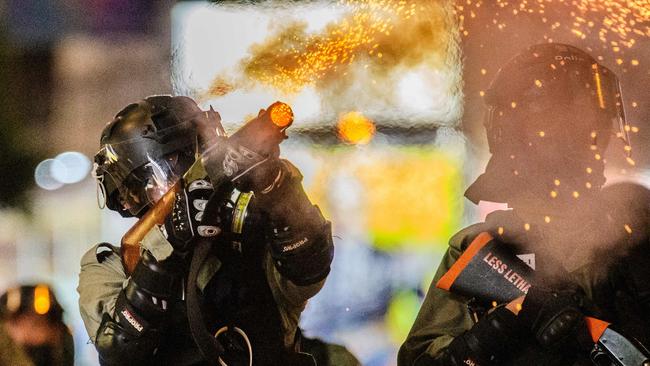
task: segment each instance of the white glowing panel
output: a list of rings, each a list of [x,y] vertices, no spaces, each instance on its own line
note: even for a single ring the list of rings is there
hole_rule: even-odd
[[[281,100],[290,104],[300,125],[334,124],[341,113],[358,111],[381,123],[436,124],[450,126],[456,124],[461,114],[460,64],[448,46],[456,47],[451,29],[433,29],[418,42],[418,28],[412,25],[419,20],[423,24],[433,18],[444,18],[447,12],[431,2],[408,1],[406,5],[411,12],[396,13],[394,9],[386,11],[388,28],[377,27],[375,34],[365,29],[358,30],[363,41],[356,40],[350,36],[354,30],[350,22],[361,18],[359,9],[337,2],[311,2],[299,5],[267,1],[264,5],[238,4],[211,4],[199,2],[180,2],[172,11],[172,35],[174,55],[174,93],[193,96],[205,109],[211,105],[221,114],[225,125],[237,125],[274,101]],[[300,50],[301,62],[310,65],[304,78],[295,77],[297,86],[290,91],[266,79],[256,78],[247,66],[252,61],[263,59],[263,69],[279,69],[292,59],[286,56],[293,45]],[[277,61],[267,47],[274,42],[286,51],[278,51]],[[355,55],[349,62],[339,62],[348,52]],[[356,47],[345,48],[345,41],[359,42]],[[297,29],[295,38],[285,36],[290,29]],[[317,61],[309,57],[310,51],[321,56]],[[318,47],[328,50],[324,56],[315,51]],[[336,28],[349,33],[336,36]],[[290,73],[278,72],[276,76],[280,79]],[[330,40],[337,37],[346,40],[336,43]],[[338,52],[338,61],[332,62],[332,55]],[[266,54],[260,50],[266,47]]]

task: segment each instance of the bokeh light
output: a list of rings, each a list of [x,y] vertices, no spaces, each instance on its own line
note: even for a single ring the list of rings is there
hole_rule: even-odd
[[[87,177],[91,168],[90,160],[84,155],[78,152],[71,151],[62,153],[57,156],[53,159],[61,164],[51,164],[51,173],[52,177],[62,183],[67,184],[77,183]]]
[[[43,189],[48,190],[56,190],[64,185],[52,175],[52,171],[60,170],[64,170],[65,168],[61,162],[54,159],[46,159],[37,165],[34,175],[35,181],[38,186]]]
[[[343,141],[354,144],[366,144],[370,142],[375,134],[376,128],[373,122],[362,114],[358,112],[353,111],[341,115],[337,125],[339,136]]]
[[[34,294],[34,309],[37,314],[42,315],[47,314],[50,309],[51,305],[49,288],[44,285],[39,285],[35,287]]]

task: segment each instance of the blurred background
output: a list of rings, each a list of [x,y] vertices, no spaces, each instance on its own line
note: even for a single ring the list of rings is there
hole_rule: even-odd
[[[333,223],[336,249],[335,260],[325,287],[310,303],[301,321],[306,334],[348,346],[366,366],[394,365],[398,347],[405,338],[451,235],[466,225],[478,221],[499,205],[486,202],[476,207],[463,198],[464,189],[481,173],[488,154],[482,125],[484,109],[481,96],[500,65],[528,45],[544,42],[565,42],[585,49],[620,76],[628,121],[632,126],[633,161],[626,161],[622,144],[610,144],[608,180],[632,179],[650,184],[648,141],[650,66],[650,4],[643,0],[506,1],[452,0],[239,1],[53,0],[7,0],[0,3],[0,225],[0,292],[17,283],[47,282],[53,286],[75,340],[77,365],[97,365],[96,355],[78,313],[76,288],[81,255],[98,241],[116,244],[134,222],[97,207],[95,183],[90,173],[101,129],[123,106],[152,94],[183,94],[195,98],[203,108],[215,107],[230,132],[277,99],[291,104],[297,118],[281,151],[303,171],[306,190]]]

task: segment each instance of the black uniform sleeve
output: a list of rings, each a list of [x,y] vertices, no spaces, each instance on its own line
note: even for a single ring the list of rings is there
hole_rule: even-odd
[[[329,273],[334,251],[330,222],[323,217],[319,208],[310,202],[301,184],[302,176],[296,167],[287,161],[283,160],[281,169],[284,177],[280,185],[267,194],[258,196],[260,208],[269,221],[267,233],[267,240],[270,244],[272,257],[277,270],[285,277],[297,285],[302,286],[310,285],[318,282],[325,278]]]
[[[182,279],[182,267],[177,259],[173,256],[163,261],[157,261],[149,252],[145,251],[127,285],[120,293],[117,300],[113,316],[104,313],[96,338],[96,345],[99,355],[101,365],[147,364],[157,347],[165,324],[165,317],[179,293]]]

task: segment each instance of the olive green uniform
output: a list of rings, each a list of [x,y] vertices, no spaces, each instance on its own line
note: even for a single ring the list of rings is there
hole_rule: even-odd
[[[102,245],[98,244],[89,249],[82,258],[78,289],[80,312],[91,341],[94,342],[104,314],[114,314],[115,304],[119,294],[128,283],[129,278],[126,274],[119,253],[119,248],[103,246],[104,250],[109,249],[108,253],[100,254]],[[300,286],[285,278],[277,269],[271,256],[270,248],[266,247],[263,257],[263,269],[267,282],[277,306],[280,317],[284,344],[287,348],[291,348],[295,343],[300,316],[310,298],[319,292],[324,284],[325,279],[310,285]],[[141,243],[142,250],[148,250],[159,262],[171,255],[173,247],[165,238],[158,227],[154,227],[143,239]],[[223,263],[214,255],[207,259],[200,271],[197,280],[198,287],[202,292],[214,277],[218,275]],[[338,363],[335,365],[359,365],[358,361],[343,347],[329,347],[326,352],[331,360],[350,360],[345,363]],[[187,181],[203,178],[206,174],[200,162],[192,167],[185,177]]]
[[[546,223],[531,224],[526,231],[524,222],[516,216],[513,211],[498,211],[487,216],[486,223],[476,224],[463,229],[450,239],[449,247],[432,282],[418,315],[406,340],[400,349],[398,359],[398,366],[412,366],[438,365],[433,360],[450,344],[452,340],[471,328],[475,324],[470,307],[470,299],[436,288],[436,283],[452,266],[471,242],[482,232],[490,232],[500,243],[538,243],[525,248],[513,244],[512,248],[516,254],[530,253],[531,248],[536,253],[538,271],[543,264],[543,244],[552,238],[545,237],[543,230],[535,230]],[[602,271],[604,264],[597,264],[579,256],[580,250],[573,250],[567,245],[567,256],[558,262],[557,258],[547,262],[547,267],[561,265],[567,270],[569,280],[583,290],[587,299],[610,308],[604,314],[595,308],[592,315],[614,322],[622,319],[620,315],[627,312],[617,305],[609,306],[615,302],[614,298],[620,287],[613,278],[611,271]],[[586,356],[551,353],[541,349],[532,337],[528,340],[524,340],[521,346],[506,365],[564,365],[575,365],[592,364]],[[588,240],[588,232],[597,232],[592,223],[573,228],[572,237]],[[643,320],[648,324],[648,318]],[[575,246],[579,249],[579,243]]]

